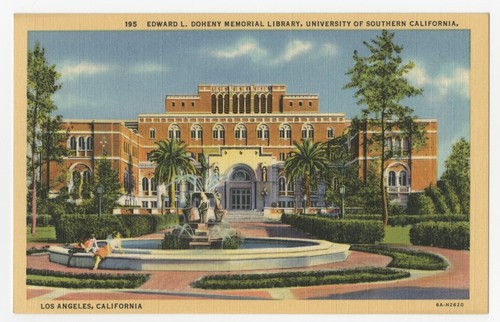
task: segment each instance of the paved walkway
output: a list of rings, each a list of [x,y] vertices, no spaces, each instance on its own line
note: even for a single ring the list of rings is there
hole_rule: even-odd
[[[411,278],[388,282],[368,283],[268,289],[246,290],[206,290],[191,288],[190,284],[204,275],[249,273],[247,272],[210,272],[198,271],[194,272],[178,271],[133,271],[150,275],[149,280],[138,289],[116,290],[65,289],[29,286],[27,295],[29,299],[64,300],[80,300],[87,299],[102,300],[163,299],[368,299],[441,299],[468,298],[469,278],[469,252],[427,247],[411,247],[440,255],[446,258],[451,265],[444,271],[411,271]],[[240,231],[244,236],[261,237],[290,237],[303,238],[308,236],[293,227],[276,222],[269,222],[259,213],[255,213],[254,222],[248,214],[243,215],[244,221],[232,222],[232,226]],[[352,251],[346,261],[298,269],[278,270],[285,271],[339,269],[362,267],[384,267],[392,260],[386,256]],[[50,262],[47,255],[27,256],[27,266],[31,268],[46,269],[77,273],[110,273],[115,274],[132,272],[129,271],[105,270],[92,271],[87,269],[74,268]],[[145,238],[161,238],[162,232],[145,236]],[[264,270],[251,273],[268,272],[276,272],[277,270]]]

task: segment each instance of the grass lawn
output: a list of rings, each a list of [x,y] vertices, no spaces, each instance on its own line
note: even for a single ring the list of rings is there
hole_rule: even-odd
[[[31,228],[27,226],[26,230],[27,242],[30,243],[54,243],[56,242],[56,238],[55,227],[37,227],[36,230],[36,234],[34,237],[31,233]]]
[[[385,229],[385,236],[383,242],[383,244],[390,244],[407,245],[411,245],[409,234],[411,226],[412,225],[410,225],[403,227],[397,226],[391,227],[393,226],[386,226]]]

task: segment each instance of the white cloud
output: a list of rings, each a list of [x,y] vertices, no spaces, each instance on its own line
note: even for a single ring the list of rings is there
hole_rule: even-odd
[[[98,74],[106,72],[110,70],[109,66],[104,64],[87,61],[83,61],[76,63],[66,62],[62,63],[61,67],[60,72],[63,77],[67,79],[72,79],[81,76],[86,76]]]
[[[430,82],[430,78],[426,70],[422,65],[418,64],[408,73],[407,77],[409,80],[414,86],[421,87],[429,83]]]
[[[310,51],[312,47],[312,43],[307,41],[298,40],[294,40],[286,46],[285,50],[281,58],[285,61],[288,62],[294,59],[299,56],[304,54]]]
[[[416,63],[416,65],[407,76],[412,85],[419,87],[423,87],[426,92],[423,94],[432,100],[441,100],[450,95],[459,95],[465,98],[469,98],[469,76],[470,72],[468,68],[460,67],[454,67],[450,69],[446,69],[434,75],[431,74],[423,63]],[[432,91],[433,95],[427,95],[425,94]]]
[[[159,73],[164,72],[168,70],[165,66],[157,63],[153,63],[149,62],[150,63],[140,63],[136,64],[131,67],[131,70],[133,73],[140,74]]]
[[[211,55],[217,58],[226,59],[230,59],[237,58],[243,56],[251,56],[255,58],[258,58],[266,55],[266,50],[260,47],[256,41],[250,40],[245,40],[224,49],[214,50],[211,53]]]
[[[332,43],[326,43],[321,46],[321,52],[324,56],[328,56],[333,57],[338,55],[339,51],[336,45]]]
[[[435,84],[438,88],[440,95],[448,95],[449,93],[453,93],[458,94],[466,98],[469,98],[469,69],[461,67],[457,67],[449,73],[445,74],[440,74],[436,79]]]

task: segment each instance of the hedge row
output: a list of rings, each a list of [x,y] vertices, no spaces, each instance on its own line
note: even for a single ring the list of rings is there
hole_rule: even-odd
[[[193,287],[207,289],[246,289],[269,288],[275,288],[305,286],[336,284],[346,284],[393,280],[410,277],[410,273],[402,271],[384,268],[362,268],[355,269],[332,271],[313,271],[291,272],[264,274],[223,275],[214,275],[206,276],[199,280],[193,283]]]
[[[37,215],[36,218],[36,226],[39,227],[45,227],[53,225],[52,220],[52,216],[50,215]],[[27,226],[31,226],[32,224],[32,215],[27,215],[26,218],[26,222]]]
[[[451,249],[469,249],[470,245],[470,227],[469,222],[465,221],[459,222],[435,222],[431,221],[429,222],[424,222],[414,225],[410,230],[410,240],[413,245],[433,246]]]
[[[108,235],[114,231],[120,232],[123,237],[135,237],[159,231],[169,225],[176,223],[178,219],[177,215],[168,214],[166,215],[76,215],[62,215],[55,228],[57,241],[63,243],[69,243],[76,242],[91,234],[95,234],[97,239],[105,239]]]
[[[149,279],[149,275],[141,274],[77,274],[47,270],[27,269],[27,285],[48,286],[53,287],[76,288],[136,288],[144,283]]]
[[[448,266],[447,262],[441,257],[437,255],[421,251],[398,248],[394,248],[380,245],[351,245],[350,250],[372,253],[393,257],[393,260],[389,263],[388,267],[409,269],[428,270],[445,270]]]
[[[418,223],[431,221],[436,222],[458,222],[469,221],[469,215],[399,215],[397,216],[389,216],[388,224],[392,226],[399,226],[414,225]]]
[[[382,220],[339,220],[319,217],[315,216],[288,214],[282,214],[281,221],[286,224],[289,224],[313,235],[319,238],[333,242],[344,243],[369,244],[381,241],[384,237],[384,226]]]

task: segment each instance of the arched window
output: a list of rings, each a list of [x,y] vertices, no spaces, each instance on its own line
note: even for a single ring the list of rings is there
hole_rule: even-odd
[[[86,146],[87,144],[87,150],[93,150],[93,138],[91,137],[87,137],[87,141]]]
[[[237,168],[233,173],[231,177],[232,182],[233,181],[248,182],[252,181],[250,175],[245,169]]]
[[[154,128],[150,128],[149,133],[149,138],[151,139],[155,139],[156,137],[156,129]]]
[[[250,94],[247,94],[245,100],[245,112],[246,114],[250,114],[251,112],[251,98]]]
[[[269,127],[265,124],[260,124],[257,129],[257,138],[260,139],[268,139],[269,137]]]
[[[388,186],[392,186],[390,187],[396,186],[396,173],[394,171],[390,171],[388,174]]]
[[[84,150],[85,148],[85,138],[83,137],[79,137],[78,140],[78,146],[79,150]]]
[[[180,140],[181,136],[181,131],[179,126],[175,124],[172,124],[169,129],[169,139],[175,139]]]
[[[269,94],[267,97],[267,113],[272,113],[272,94]]]
[[[290,139],[291,137],[291,126],[287,124],[282,124],[280,127],[279,131],[280,135],[280,139]]]
[[[156,195],[157,187],[156,180],[153,176],[150,181],[151,181],[151,192],[154,194],[152,195]]]
[[[149,182],[148,178],[144,177],[142,180],[142,190],[146,196],[147,195],[149,194]]]
[[[409,142],[408,138],[403,138],[401,139],[402,141],[401,143],[402,147],[402,151],[405,152],[403,153],[408,152],[409,148]]]
[[[245,113],[245,99],[243,94],[242,93],[239,97],[239,113],[241,114]]]
[[[399,172],[399,185],[402,186],[407,186],[408,184],[407,176],[407,172],[403,170]]]
[[[264,95],[262,95],[261,100],[260,112],[262,113],[266,113],[266,108],[267,104],[265,103],[267,103],[266,96]]]
[[[295,184],[294,180],[290,180],[287,185],[287,189],[288,193],[294,193],[295,189]]]
[[[391,151],[393,150],[393,139],[389,137],[389,138],[386,139],[386,148]]]
[[[191,139],[199,140],[202,139],[202,127],[198,124],[194,124],[191,128]]]
[[[219,94],[217,98],[217,112],[218,114],[222,114],[223,112],[223,95],[221,94]]]
[[[230,95],[226,94],[224,96],[224,114],[229,114],[229,96]]]
[[[235,129],[235,138],[238,139],[246,139],[247,135],[246,128],[243,124],[238,124]]]
[[[215,93],[213,96],[212,94],[211,101],[211,108],[212,114],[216,114],[217,108],[217,99]]]
[[[328,139],[332,139],[336,137],[335,136],[334,128],[330,127],[327,130],[327,137]]]
[[[311,124],[304,124],[302,127],[302,139],[314,139],[314,129]]]
[[[254,96],[254,113],[259,113],[259,97],[256,93]]]
[[[239,102],[237,94],[234,94],[233,97],[233,106],[232,113],[236,114],[237,112],[238,114],[238,106],[239,106],[238,102]]]
[[[86,184],[90,183],[90,172],[88,170],[84,170],[83,173],[83,182]]]
[[[225,135],[225,131],[223,125],[219,124],[216,124],[213,128],[212,133],[213,131],[213,139],[224,139]]]
[[[285,194],[286,192],[286,179],[284,177],[280,177],[279,180],[279,193],[281,194]]]
[[[76,140],[77,139],[73,136],[70,137],[69,145],[71,150],[76,150],[77,145]]]

